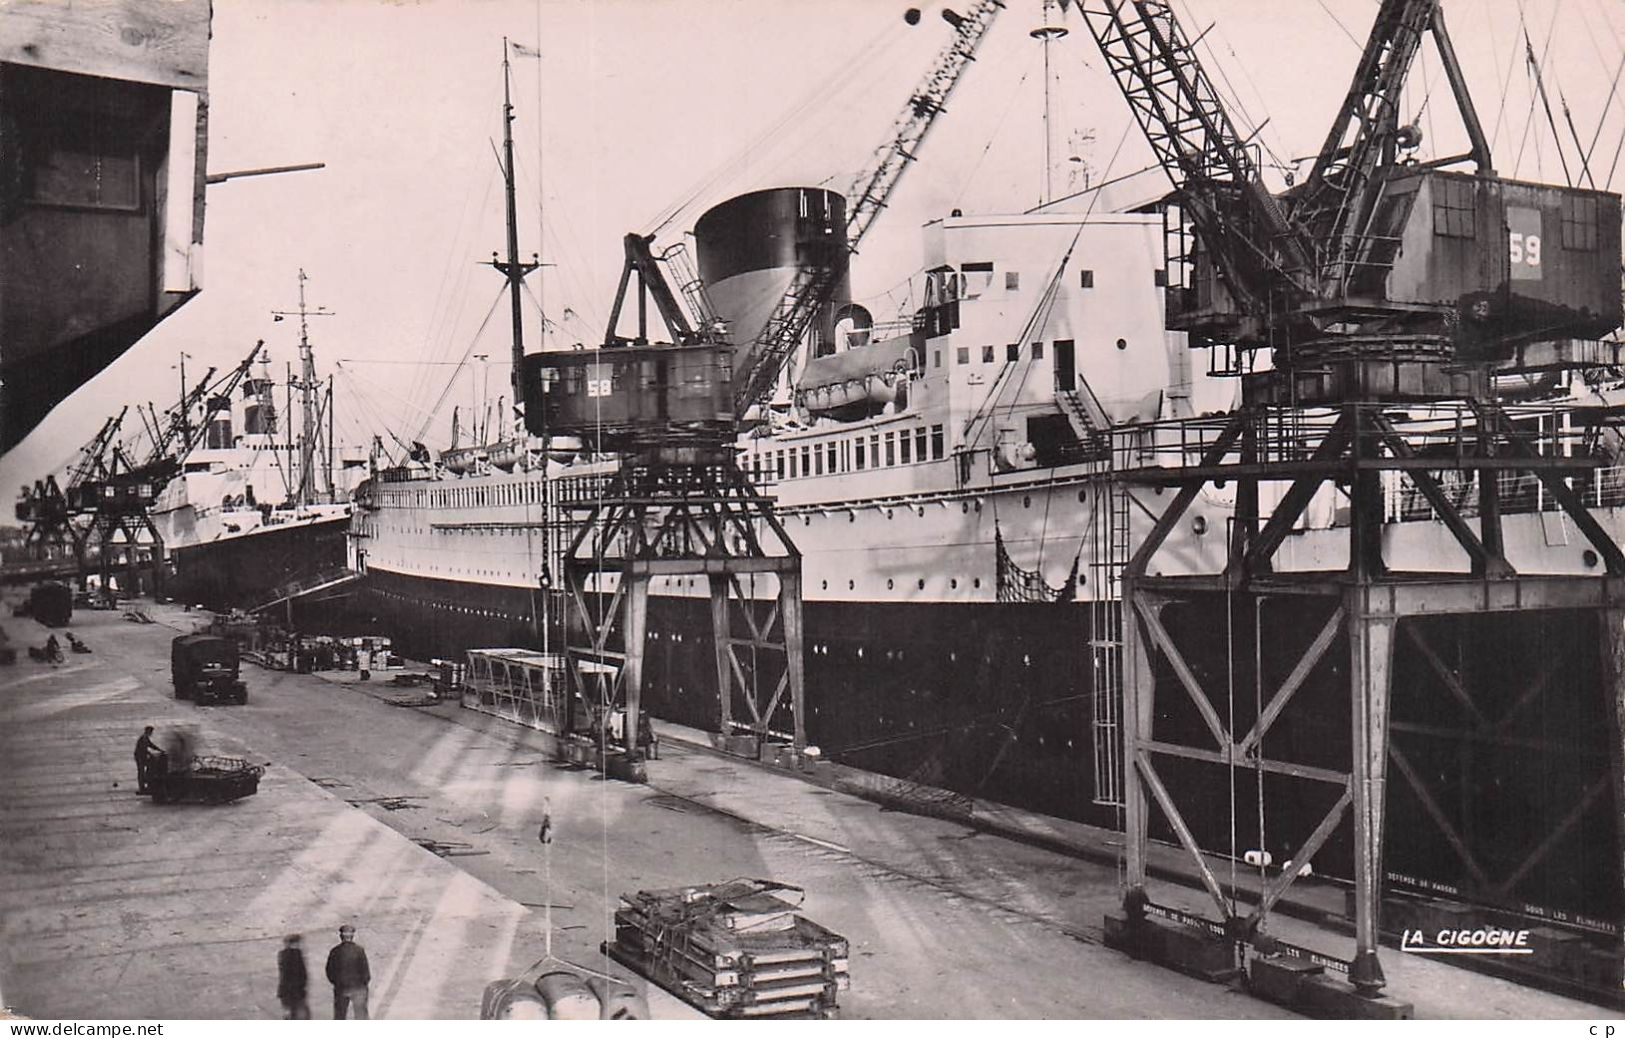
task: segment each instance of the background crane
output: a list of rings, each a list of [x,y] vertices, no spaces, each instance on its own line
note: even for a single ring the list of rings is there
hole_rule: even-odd
[[[152,588],[159,592],[163,582],[163,539],[151,517],[152,506],[207,434],[210,421],[221,412],[229,413],[232,396],[259,355],[264,342],[257,342],[245,359],[228,373],[217,378],[213,367],[175,404],[151,420],[142,434],[125,443],[116,439],[127,409],[108,422],[82,452],[63,495],[83,578],[91,544],[97,549],[102,589],[107,589],[121,549],[133,584],[139,583],[140,555],[146,554]]]

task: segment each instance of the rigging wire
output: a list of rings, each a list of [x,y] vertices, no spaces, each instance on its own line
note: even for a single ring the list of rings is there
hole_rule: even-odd
[[[1222,26],[1214,22],[1210,32],[1205,32],[1198,37],[1198,44],[1207,51],[1209,60],[1207,65],[1216,71],[1219,82],[1214,84],[1216,91],[1222,82],[1225,103],[1230,111],[1238,115],[1243,127],[1249,131],[1248,140],[1255,140],[1269,156],[1272,164],[1279,169],[1291,169],[1290,162],[1282,158],[1279,152],[1268,143],[1264,133],[1269,123],[1268,118],[1261,124],[1252,117],[1241,100],[1239,92],[1230,80],[1226,62],[1220,61],[1212,45],[1205,37],[1211,35],[1223,42],[1234,63],[1252,89],[1256,99],[1262,103],[1262,95],[1247,69],[1247,63],[1242,60],[1225,34]],[[1185,0],[1178,0],[1185,13],[1186,24],[1199,24]]]
[[[1507,60],[1505,69],[1499,80],[1499,99],[1495,121],[1489,143],[1489,147],[1492,153],[1497,145],[1503,125],[1509,96],[1512,73],[1517,61],[1517,49],[1514,44],[1507,49]],[[1500,50],[1495,31],[1495,19],[1486,17],[1483,21],[1487,27],[1493,53]]]
[[[993,145],[1004,128],[1012,123],[1008,116],[1018,99],[1021,89],[1027,81],[1038,58],[1037,51],[1028,51],[1028,66],[1011,89],[1008,97],[999,117],[971,168],[964,176],[958,189],[953,196],[955,205],[959,205],[979,172]]]
[[[502,299],[502,295],[506,290],[505,284],[497,293],[479,327],[469,341],[462,358],[459,368],[467,363],[478,343],[479,336],[484,332]],[[456,379],[455,374],[448,381],[435,403],[427,412],[429,416],[413,440],[422,441],[426,435],[429,427],[455,386]]]
[[[423,342],[431,357],[439,355],[446,350],[451,338],[450,331],[455,322],[452,306],[456,303],[455,317],[460,317],[463,305],[466,301],[467,286],[472,270],[462,258],[466,250],[472,246],[473,212],[486,212],[496,177],[494,173],[488,172],[481,183],[482,191],[478,209],[473,209],[476,181],[470,181],[464,200],[464,204],[449,247],[445,253],[446,260],[430,311],[429,327]],[[417,400],[429,390],[427,372],[419,372],[406,393],[410,397]],[[465,244],[464,232],[469,232],[469,241]]]
[[[1337,26],[1356,49],[1363,52],[1364,48],[1363,42],[1352,33],[1347,27],[1327,5],[1325,0],[1316,0],[1318,5]]]
[[[849,58],[814,86],[776,121],[756,137],[749,140],[705,174],[675,203],[644,223],[647,235],[658,236],[702,196],[724,181],[727,175],[735,173],[750,157],[768,153],[804,112],[828,101],[837,86],[844,85],[850,90],[849,78],[852,70],[866,67],[873,68],[880,64],[870,59],[882,49],[893,45],[900,34],[894,25],[891,31],[877,34],[866,47],[854,52]]]

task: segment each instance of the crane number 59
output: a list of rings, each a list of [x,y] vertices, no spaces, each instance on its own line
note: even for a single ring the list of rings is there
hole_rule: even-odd
[[[1510,232],[1509,237],[1509,258],[1512,265],[1525,264],[1531,267],[1539,267],[1541,263],[1541,239],[1539,235]]]

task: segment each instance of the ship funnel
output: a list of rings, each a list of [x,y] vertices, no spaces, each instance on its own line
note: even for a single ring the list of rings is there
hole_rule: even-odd
[[[735,374],[748,369],[755,359],[749,344],[754,343],[793,281],[805,253],[803,246],[818,245],[820,253],[838,256],[833,298],[814,320],[812,328],[821,353],[833,348],[835,314],[850,301],[848,252],[845,239],[845,200],[840,194],[819,188],[775,188],[738,196],[713,207],[699,218],[694,230],[699,271],[717,315],[733,333]],[[832,238],[840,248],[829,249]]]

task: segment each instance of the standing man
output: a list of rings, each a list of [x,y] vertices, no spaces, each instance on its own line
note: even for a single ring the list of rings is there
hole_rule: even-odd
[[[154,768],[158,761],[167,755],[151,740],[155,728],[149,725],[145,727],[136,744],[134,752],[138,781],[138,794],[145,794],[149,792]]]
[[[279,981],[277,995],[284,1008],[284,1018],[290,1020],[310,1020],[307,990],[308,979],[306,962],[299,933],[285,936],[284,945],[278,956]]]
[[[345,923],[339,930],[340,942],[332,948],[327,959],[325,973],[334,990],[334,1020],[346,1019],[348,1010],[353,1007],[355,1020],[369,1020],[367,1003],[370,971],[364,948],[354,942],[355,927]]]

